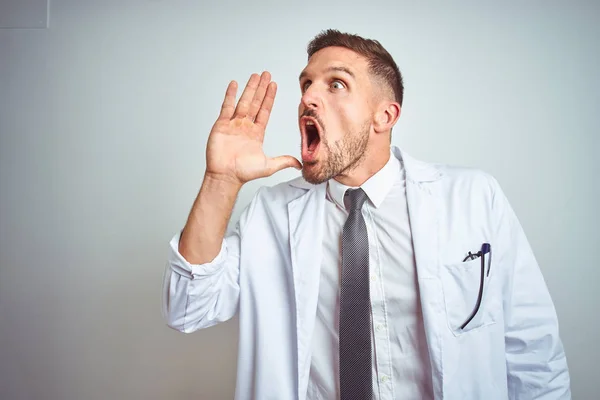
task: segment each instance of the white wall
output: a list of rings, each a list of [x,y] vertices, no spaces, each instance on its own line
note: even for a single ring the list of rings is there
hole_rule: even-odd
[[[481,3],[420,3],[411,1],[277,2],[229,2],[112,0],[94,1],[52,0],[49,29],[0,29],[0,399],[83,399],[229,399],[233,396],[237,331],[236,320],[189,336],[168,329],[161,316],[161,288],[167,243],[184,222],[203,176],[205,143],[230,78],[245,83],[250,73],[269,69],[280,86],[265,145],[268,154],[300,154],[295,110],[299,99],[297,76],[305,64],[305,45],[319,30],[331,27],[379,39],[395,57],[405,77],[406,93],[402,117],[394,133],[394,143],[421,159],[476,166],[497,176],[525,227],[556,304],[571,370],[574,398],[589,399],[596,397],[597,361],[600,357],[597,283],[600,276],[597,259],[600,185],[598,164],[593,159],[600,146],[597,108],[600,104],[599,51],[600,23],[598,3],[545,1]],[[233,216],[237,216],[258,186],[294,177],[293,170],[245,186]]]

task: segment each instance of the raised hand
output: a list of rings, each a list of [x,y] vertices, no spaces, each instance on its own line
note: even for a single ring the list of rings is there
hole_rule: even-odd
[[[264,154],[263,145],[265,131],[274,102],[277,89],[276,83],[271,81],[271,73],[264,71],[261,76],[253,74],[250,78],[236,106],[235,102],[237,90],[237,83],[233,80],[228,86],[219,117],[213,126],[209,136],[206,153],[207,161],[206,174],[212,178],[221,179],[241,184],[245,183],[251,180],[269,176],[280,170],[290,167],[301,169],[301,163],[295,158],[291,156],[282,156],[270,158]]]

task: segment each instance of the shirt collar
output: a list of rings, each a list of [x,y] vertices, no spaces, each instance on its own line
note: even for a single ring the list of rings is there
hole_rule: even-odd
[[[397,157],[391,152],[389,159],[382,169],[381,169],[360,186],[365,192],[375,208],[379,207],[395,183],[401,172],[401,164]],[[344,185],[334,179],[329,179],[327,191],[330,199],[341,208],[346,209],[344,202],[344,197],[346,190],[354,187]]]

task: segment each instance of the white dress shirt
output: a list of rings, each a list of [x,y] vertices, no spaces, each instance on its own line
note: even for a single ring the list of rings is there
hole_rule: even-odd
[[[374,399],[384,400],[401,399],[432,399],[431,371],[418,291],[415,262],[406,200],[404,168],[399,160],[392,155],[384,167],[361,186],[369,198],[361,210],[366,222],[369,243],[369,254],[373,360],[373,377]],[[339,355],[338,351],[339,307],[339,288],[341,263],[340,250],[342,229],[348,215],[343,202],[345,191],[350,188],[332,179],[328,182],[323,243],[323,259],[321,267],[317,313],[311,348],[312,352],[310,374],[307,398],[311,400],[339,399]]]

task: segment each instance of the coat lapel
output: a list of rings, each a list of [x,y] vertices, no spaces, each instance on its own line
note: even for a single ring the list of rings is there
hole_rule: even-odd
[[[442,361],[443,341],[440,320],[444,311],[443,294],[441,284],[438,258],[439,248],[439,214],[440,182],[441,174],[439,170],[433,166],[413,159],[403,153],[401,156],[405,166],[406,174],[406,190],[409,215],[416,265],[420,297],[432,371],[434,394],[435,400],[441,400],[443,396],[443,365]]]
[[[311,345],[310,341],[314,327],[318,297],[322,252],[323,225],[326,184],[315,186],[307,186],[301,182],[296,182],[294,186],[309,188],[306,193],[288,204],[290,244],[290,250],[294,287],[296,318],[297,344],[298,399],[305,399],[310,369]]]

